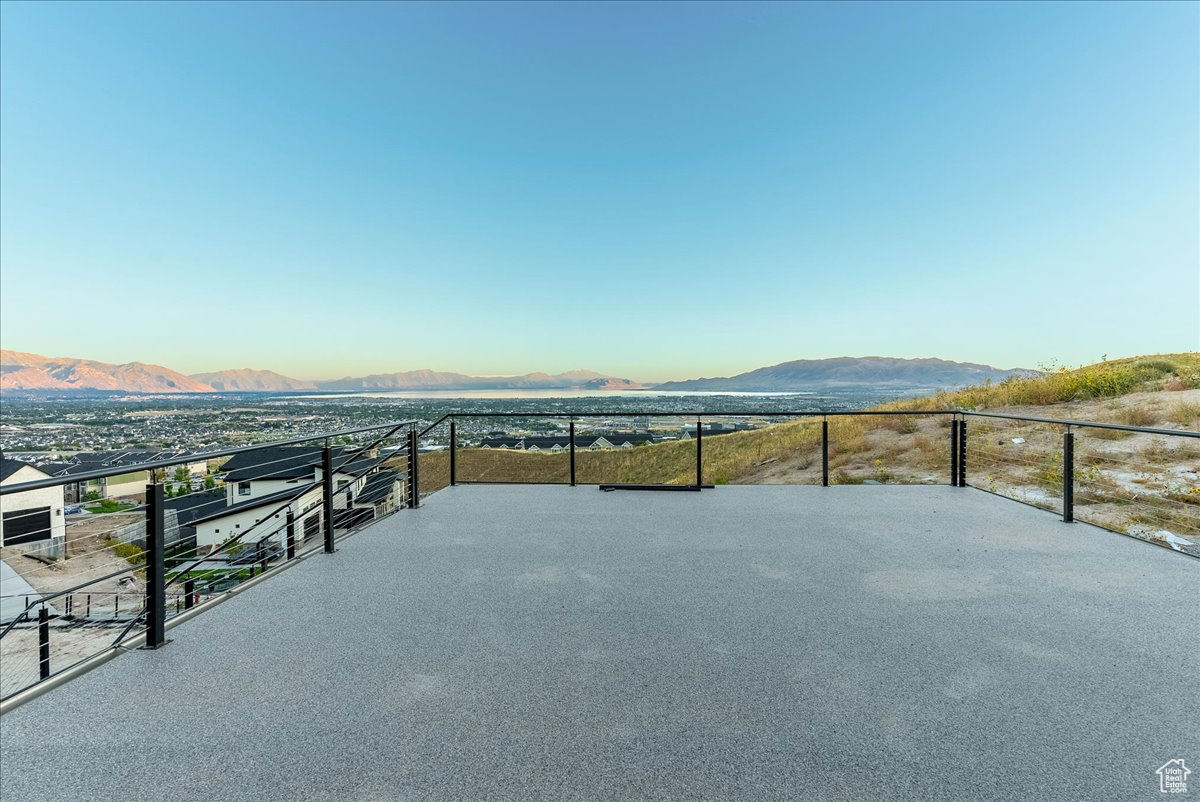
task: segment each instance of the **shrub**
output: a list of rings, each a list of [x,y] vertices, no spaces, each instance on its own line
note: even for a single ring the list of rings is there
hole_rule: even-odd
[[[838,469],[830,478],[831,484],[844,485],[859,484],[863,484],[863,479],[852,475],[844,469]]]
[[[143,549],[132,543],[120,542],[115,542],[110,547],[113,553],[117,556],[124,559],[131,564],[137,565],[143,562],[144,549]]]
[[[1118,416],[1120,421],[1132,426],[1146,427],[1151,426],[1158,422],[1158,414],[1152,410],[1144,406],[1134,406],[1124,409]]]
[[[1184,402],[1177,404],[1168,411],[1167,416],[1170,421],[1183,425],[1189,425],[1194,423],[1200,419],[1200,404]]]

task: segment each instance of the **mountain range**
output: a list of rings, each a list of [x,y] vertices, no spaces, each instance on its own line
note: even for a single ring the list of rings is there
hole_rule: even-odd
[[[782,392],[810,390],[814,387],[835,388],[877,387],[927,389],[964,387],[989,381],[998,382],[1013,376],[1031,375],[1037,372],[1024,369],[1001,369],[981,364],[957,362],[934,358],[909,359],[869,356],[792,361],[753,370],[730,377],[703,378],[665,383],[655,386],[657,390]]]
[[[0,349],[0,389],[7,391],[97,391],[153,393],[290,392],[301,391],[346,392],[414,390],[584,389],[601,390],[641,389],[643,384],[586,370],[569,371],[561,374],[531,373],[518,376],[479,377],[456,373],[420,370],[318,381],[299,380],[268,370],[236,369],[185,375],[163,366],[137,362],[114,364],[69,357],[51,357]]]
[[[537,372],[514,376],[472,376],[460,373],[419,370],[315,381],[298,380],[269,370],[237,369],[185,375],[163,366],[138,362],[115,364],[77,358],[53,357],[0,349],[0,389],[7,391],[78,391],[162,393],[281,392],[346,392],[424,390],[455,391],[486,390],[544,390],[567,389],[608,390],[645,389],[646,384],[581,369],[555,374]],[[1004,370],[981,364],[953,362],[940,359],[904,359],[881,357],[842,358],[792,361],[727,377],[705,378],[659,384],[654,389],[696,391],[799,391],[825,387],[952,388],[1034,373],[1023,369]]]

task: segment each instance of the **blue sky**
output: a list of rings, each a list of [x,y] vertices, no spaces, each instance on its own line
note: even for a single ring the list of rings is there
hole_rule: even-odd
[[[843,355],[936,356],[1015,367],[1200,348],[1200,6],[1196,4],[397,4],[5,4],[0,7],[0,340],[5,348],[116,361],[156,361],[188,372],[246,366],[317,378],[426,367],[489,374],[584,367],[644,380],[733,373],[785,360]]]

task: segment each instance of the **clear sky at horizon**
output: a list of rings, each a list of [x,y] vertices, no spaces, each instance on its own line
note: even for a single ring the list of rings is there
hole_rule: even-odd
[[[1200,5],[1195,3],[427,4],[90,4],[0,3],[0,346],[45,354],[159,363],[188,372],[252,366],[312,379],[423,368],[489,375],[586,368],[647,381],[733,373],[792,359],[846,355],[933,356],[1011,367],[1200,348]]]

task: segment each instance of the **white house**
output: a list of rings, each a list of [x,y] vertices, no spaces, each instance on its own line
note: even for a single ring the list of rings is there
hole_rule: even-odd
[[[0,547],[22,546],[28,551],[52,558],[61,558],[65,553],[64,495],[62,485],[0,496]],[[0,484],[9,485],[49,478],[48,474],[27,463],[5,458],[0,463]]]
[[[323,525],[323,455],[320,447],[270,446],[233,455],[221,468],[225,483],[225,506],[189,522],[195,528],[196,546],[202,548],[218,545],[241,533],[249,531],[244,542],[253,543],[270,534],[272,542],[285,543],[287,510],[291,510],[295,521],[297,542],[319,535]],[[395,506],[393,489],[377,482],[368,501],[358,505],[355,501],[387,457],[361,456],[338,447],[333,454],[335,493],[333,501],[335,527],[345,527],[355,523],[368,508],[377,511]]]
[[[394,470],[382,470],[370,475],[362,490],[356,494],[353,503],[354,507],[370,510],[375,518],[381,517],[394,511],[403,504],[406,481],[406,475]]]
[[[295,525],[295,537],[297,544],[321,535],[322,529],[322,490],[319,486],[306,490],[296,488],[269,495],[262,495],[230,505],[192,521],[191,525],[195,530],[196,547],[201,550],[221,544],[235,536],[245,533],[242,543],[253,544],[263,539],[286,546],[286,526],[288,509],[292,512]]]

